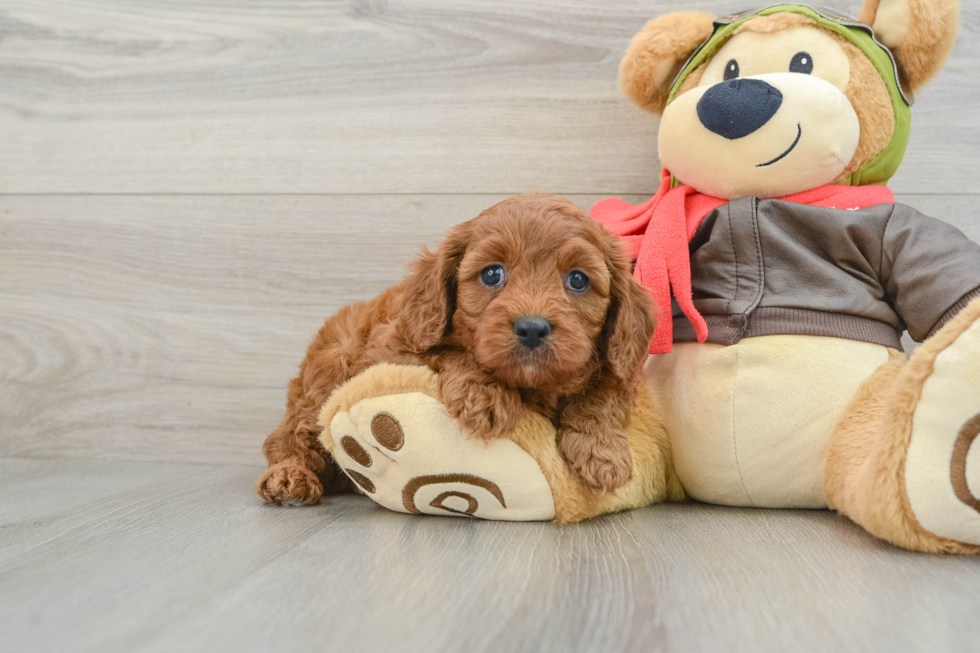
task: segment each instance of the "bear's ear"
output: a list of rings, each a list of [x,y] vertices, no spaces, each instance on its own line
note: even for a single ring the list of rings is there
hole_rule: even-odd
[[[672,82],[690,56],[713,32],[713,17],[703,12],[690,11],[667,14],[650,21],[633,39],[620,65],[619,78],[621,88],[626,95],[642,108],[652,113],[661,114],[664,110]]]
[[[959,0],[865,0],[860,15],[860,20],[873,28],[878,39],[892,50],[910,91],[916,91],[940,71],[952,49],[957,36],[959,25]]]

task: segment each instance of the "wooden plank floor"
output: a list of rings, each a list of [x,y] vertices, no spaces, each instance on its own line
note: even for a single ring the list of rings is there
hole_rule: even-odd
[[[958,651],[977,648],[980,560],[913,555],[879,543],[846,520],[825,512],[739,510],[692,504],[654,507],[573,526],[492,523],[391,514],[358,497],[335,498],[310,509],[263,507],[251,489],[261,469],[260,442],[280,419],[285,388],[313,331],[330,312],[393,284],[422,244],[435,245],[443,230],[511,194],[537,188],[567,195],[583,207],[608,194],[644,202],[657,185],[656,118],[633,107],[616,89],[616,65],[630,38],[648,19],[681,6],[668,0],[6,0],[0,4],[0,651],[695,651],[699,650]],[[946,70],[917,97],[909,155],[891,186],[902,200],[980,239],[980,119],[980,2],[963,1],[962,33]],[[693,0],[685,5],[720,14],[747,8],[735,0]],[[855,14],[857,0],[827,2]]]
[[[698,651],[969,651],[980,641],[980,623],[975,619],[980,565],[961,559],[905,553],[880,543],[849,522],[825,512],[734,509],[699,505],[658,506],[571,526],[492,522],[389,513],[362,497],[337,497],[318,507],[287,509],[264,506],[250,491],[260,467],[6,459],[0,467],[0,632],[4,651],[212,651]]]
[[[125,0],[6,0],[0,7],[0,108],[0,192],[63,193],[513,193],[537,187],[558,193],[649,193],[657,184],[656,119],[633,106],[616,88],[616,67],[630,39],[648,19],[684,5],[668,0],[291,0],[129,2]],[[969,108],[980,102],[980,2],[962,1],[964,32],[943,75],[917,97],[912,140],[895,188],[908,193],[961,193],[976,180],[973,170],[980,144],[980,125]],[[698,0],[685,4],[720,15],[745,8],[744,1]],[[856,14],[857,0],[827,1]]]

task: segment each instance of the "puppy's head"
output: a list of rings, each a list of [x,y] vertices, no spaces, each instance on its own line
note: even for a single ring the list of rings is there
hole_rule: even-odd
[[[517,386],[571,392],[581,388],[593,374],[609,372],[627,383],[635,377],[645,357],[654,326],[648,294],[632,277],[630,263],[617,238],[567,200],[542,193],[530,193],[510,198],[484,211],[480,216],[453,229],[436,253],[425,253],[408,284],[407,323],[402,331],[413,348],[420,351],[445,343],[463,347],[500,379]]]

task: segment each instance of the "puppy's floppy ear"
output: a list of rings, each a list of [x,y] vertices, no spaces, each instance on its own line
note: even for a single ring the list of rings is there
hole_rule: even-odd
[[[648,292],[632,275],[630,261],[617,237],[607,232],[604,242],[605,256],[611,276],[610,303],[605,324],[600,339],[600,353],[615,376],[625,383],[632,382],[646,358],[656,323],[652,310],[652,301]]]
[[[406,300],[397,327],[400,334],[412,351],[422,353],[438,344],[453,331],[452,319],[456,309],[457,279],[458,269],[469,242],[471,231],[471,223],[467,222],[453,228],[435,252],[424,249],[422,255],[413,265],[412,270],[406,282]]]
[[[940,71],[952,49],[959,29],[959,0],[864,0],[859,20],[873,28],[878,39],[892,50],[910,90],[916,91]]]
[[[665,107],[671,84],[692,53],[713,33],[713,17],[697,10],[667,14],[650,21],[633,39],[620,65],[619,72],[620,87],[626,95],[644,110],[660,115]]]

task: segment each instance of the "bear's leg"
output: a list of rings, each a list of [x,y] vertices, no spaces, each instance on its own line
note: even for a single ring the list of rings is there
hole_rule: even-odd
[[[648,395],[642,393],[632,414],[628,433],[634,467],[632,480],[613,493],[596,493],[568,467],[558,450],[554,425],[547,418],[529,411],[509,436],[485,441],[463,431],[443,406],[436,374],[427,368],[381,364],[368,369],[336,390],[320,413],[321,441],[349,477],[376,503],[398,512],[519,521],[552,520],[565,523],[670,499],[680,500],[684,495],[668,461],[666,434],[655,417]]]
[[[900,546],[920,551],[954,553],[980,553],[980,410],[980,300],[976,300],[908,358],[898,352],[864,384],[837,425],[828,445],[824,487],[829,506],[854,520],[875,535]]]

